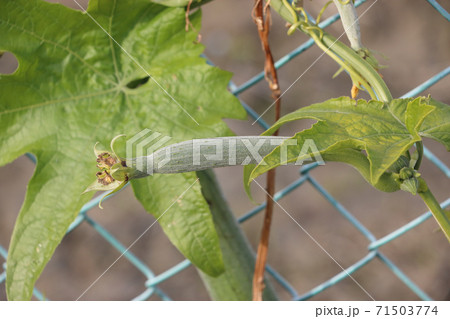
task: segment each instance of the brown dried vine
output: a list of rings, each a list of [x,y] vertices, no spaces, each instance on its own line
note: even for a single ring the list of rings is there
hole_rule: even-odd
[[[186,7],[185,18],[185,31],[188,32],[190,26],[196,33],[197,31],[195,27],[194,27],[189,18],[189,16],[191,12],[191,7],[193,0],[189,0],[189,1]],[[201,43],[202,39],[202,37],[200,33],[198,33],[196,41],[194,43],[199,44],[197,43]]]
[[[252,15],[253,20],[256,24],[259,36],[265,56],[265,63],[264,68],[266,81],[267,81],[272,92],[272,97],[275,101],[275,121],[280,118],[280,107],[281,109],[280,90],[276,70],[268,39],[271,20],[270,17],[270,0],[263,4],[263,0],[255,0],[255,4],[253,8]],[[268,252],[269,237],[274,205],[273,198],[275,187],[275,170],[270,170],[267,176],[267,186],[266,207],[262,231],[258,247],[253,280],[253,301],[262,301],[262,297],[265,286],[264,283],[264,275]],[[273,134],[278,136],[278,130]]]

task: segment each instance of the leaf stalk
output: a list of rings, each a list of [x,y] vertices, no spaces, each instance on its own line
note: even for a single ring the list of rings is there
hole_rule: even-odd
[[[423,178],[419,178],[420,188],[418,193],[419,195],[430,210],[440,227],[444,233],[448,241],[450,242],[450,221],[448,217],[428,187]]]

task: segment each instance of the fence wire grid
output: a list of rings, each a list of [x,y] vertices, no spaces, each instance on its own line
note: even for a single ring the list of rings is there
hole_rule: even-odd
[[[414,282],[393,262],[378,250],[421,224],[433,216],[430,211],[426,212],[381,238],[376,237],[350,212],[338,201],[319,183],[310,175],[311,171],[317,167],[317,163],[302,166],[299,172],[300,177],[294,182],[275,194],[274,200],[279,201],[303,184],[308,183],[319,193],[349,222],[368,240],[367,254],[349,267],[305,293],[300,294],[285,278],[269,265],[266,268],[267,273],[290,294],[292,300],[307,300],[336,284],[374,260],[379,260],[419,298],[425,301],[429,301],[433,299]],[[88,212],[99,204],[102,195],[94,198],[83,206],[75,220],[70,226],[67,233],[72,231],[83,223],[91,226],[93,230],[97,232],[130,263],[146,277],[144,285],[146,289],[132,300],[146,300],[156,294],[162,300],[171,300],[170,296],[157,286],[161,283],[170,279],[183,270],[191,266],[191,262],[187,259],[156,275],[150,267],[132,253],[106,229],[89,217]],[[450,65],[401,97],[402,98],[414,97],[432,86],[450,74]],[[280,68],[315,44],[314,40],[309,39],[292,51],[284,56],[275,63],[276,69]],[[237,97],[265,78],[263,71],[239,86],[230,81],[229,89]],[[424,155],[450,179],[450,168],[429,150],[424,146]],[[248,115],[252,118],[265,130],[270,127],[255,110],[244,102],[240,100]],[[243,223],[265,209],[265,203],[252,209],[238,219],[238,223]],[[450,14],[435,0],[427,0],[446,20],[450,22]],[[7,250],[0,245],[0,257],[4,259],[3,271],[0,275],[0,284],[6,280],[6,268]],[[319,23],[319,27],[325,28],[339,20],[341,16],[337,14]],[[49,300],[35,287],[32,295],[39,300]],[[444,209],[450,206],[450,197],[440,204]],[[368,0],[355,1],[355,6],[359,6]],[[30,159],[34,161],[33,155],[27,154]]]

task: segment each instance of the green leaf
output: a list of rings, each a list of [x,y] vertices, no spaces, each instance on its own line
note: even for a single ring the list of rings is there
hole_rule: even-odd
[[[430,98],[398,99],[387,104],[377,101],[353,100],[347,97],[342,97],[302,108],[283,117],[268,130],[263,135],[270,135],[281,126],[292,121],[309,118],[319,121],[309,129],[300,132],[285,142],[264,158],[267,165],[258,164],[250,174],[246,174],[245,184],[249,184],[251,180],[273,168],[284,164],[298,161],[316,155],[312,152],[301,152],[306,139],[311,139],[317,147],[319,153],[325,161],[334,161],[347,163],[354,166],[373,185],[382,191],[396,191],[398,187],[387,170],[416,142],[421,141],[421,137],[430,137],[442,143],[449,149],[450,143],[450,106],[436,101]],[[287,160],[282,164],[281,160],[281,150],[284,146],[287,150]],[[297,143],[291,147],[287,144],[293,140]]]
[[[173,7],[177,7],[186,6],[188,5],[190,1],[192,2],[191,4],[191,8],[201,5],[208,2],[212,1],[213,0],[151,0],[152,2],[167,6]]]
[[[28,151],[36,155],[37,161],[36,170],[29,183],[25,200],[16,222],[10,246],[7,268],[7,297],[13,300],[30,299],[33,285],[80,209],[93,196],[82,193],[95,177],[96,170],[92,147],[98,141],[107,146],[113,136],[124,134],[130,137],[146,127],[172,137],[174,141],[231,134],[222,118],[245,118],[245,112],[236,99],[225,90],[231,75],[208,65],[200,56],[204,47],[196,42],[197,34],[193,31],[185,32],[185,11],[181,8],[168,8],[153,4],[146,0],[134,1],[132,5],[125,1],[93,0],[89,2],[88,15],[62,6],[34,0],[0,1],[0,51],[11,51],[19,61],[19,68],[13,75],[0,75],[0,165],[5,165]],[[160,221],[170,240],[199,268],[212,275],[217,275],[223,269],[217,236],[205,201],[202,197],[198,183],[191,186],[195,173],[178,176],[162,176],[133,183],[133,188],[146,210],[158,217],[184,192],[191,187],[165,214]],[[200,12],[190,16],[195,29],[200,30]],[[130,58],[90,17],[94,18],[135,61]],[[199,126],[187,114],[192,114]]]
[[[252,202],[256,203],[254,199],[253,198],[250,187],[250,183],[251,179],[250,178],[253,171],[257,165],[255,164],[247,164],[249,165],[245,165],[243,169],[243,173],[244,189],[248,197]]]
[[[221,251],[217,248],[218,242],[214,225],[210,220],[211,214],[201,193],[201,188],[195,173],[182,173],[184,174],[161,175],[156,175],[143,179],[136,179],[131,181],[136,196],[139,200],[150,213],[157,218],[165,233],[170,235],[171,242],[175,244],[185,257],[201,265],[201,270],[211,276],[217,276],[221,274],[224,269]],[[179,196],[188,188],[184,185],[192,185],[192,189],[184,194],[181,200]],[[158,198],[157,202],[153,198]]]
[[[450,106],[435,100],[430,99],[429,104],[435,107],[434,111],[429,114],[425,119],[422,124],[420,128],[420,135],[424,137],[428,137],[433,139],[441,143],[446,147],[447,151],[450,151]]]

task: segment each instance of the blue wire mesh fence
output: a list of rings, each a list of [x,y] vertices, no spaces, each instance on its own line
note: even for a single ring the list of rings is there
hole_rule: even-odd
[[[269,265],[265,268],[269,275],[290,295],[292,300],[307,300],[336,284],[363,267],[375,260],[380,261],[416,295],[423,300],[432,300],[429,295],[425,292],[414,282],[393,262],[384,254],[380,252],[380,248],[397,239],[401,236],[422,224],[432,216],[431,211],[426,212],[381,238],[375,236],[349,211],[338,201],[316,180],[309,173],[319,165],[313,163],[302,167],[299,172],[299,178],[289,185],[275,194],[274,199],[278,201],[287,196],[303,184],[308,183],[335,208],[337,212],[364,236],[369,242],[366,255],[350,266],[305,293],[300,294],[288,281]],[[100,224],[89,217],[88,212],[99,204],[101,196],[97,196],[85,205],[67,231],[68,234],[83,223],[88,225],[100,235],[140,272],[145,276],[145,290],[132,300],[147,300],[153,295],[157,295],[162,300],[171,300],[170,296],[157,286],[192,265],[189,260],[184,260],[159,274],[155,274],[148,265],[133,254],[117,239]],[[417,96],[450,74],[450,65],[401,97],[404,98]],[[277,61],[275,65],[277,69],[282,67],[314,45],[314,41],[310,39]],[[238,87],[232,81],[229,86],[231,92],[237,97],[264,79],[264,72],[261,72]],[[450,180],[450,169],[436,156],[428,149],[424,147],[424,156],[430,160]],[[254,119],[264,130],[270,127],[254,109],[241,100],[242,104],[250,117]],[[265,209],[265,203],[254,208],[238,219],[238,223],[244,223]],[[0,258],[4,260],[3,270],[0,274],[0,284],[6,280],[6,269],[7,250],[0,245]],[[450,22],[450,15],[436,0],[427,0],[444,18]],[[339,15],[335,15],[318,24],[321,28],[325,28],[339,20]],[[46,300],[45,296],[35,287],[33,294],[38,300]],[[441,203],[441,207],[446,208],[450,206],[450,197]],[[356,7],[367,1],[366,0],[355,1]],[[30,159],[34,161],[33,155],[27,154]]]

